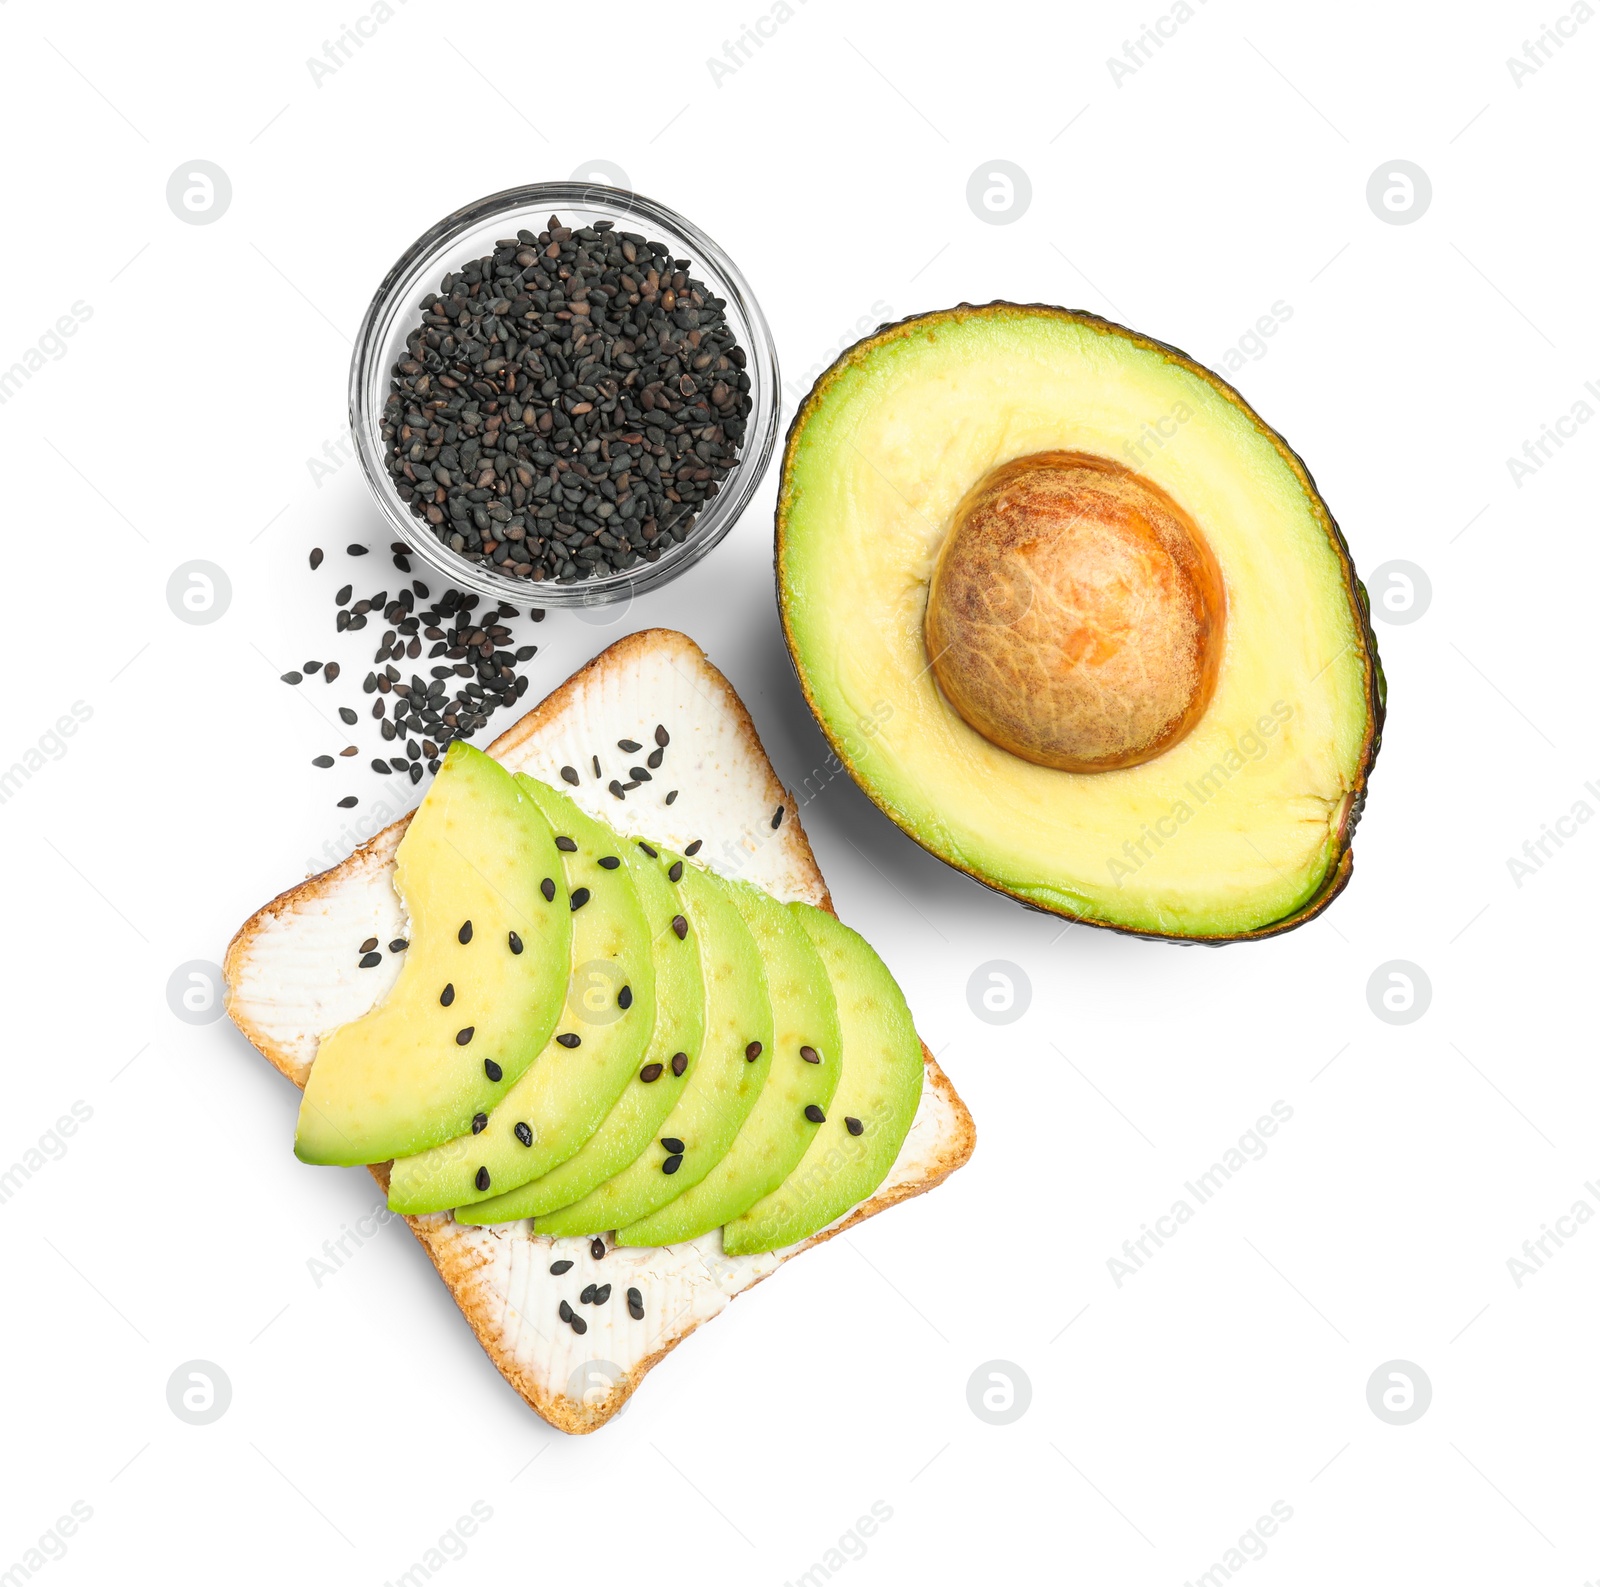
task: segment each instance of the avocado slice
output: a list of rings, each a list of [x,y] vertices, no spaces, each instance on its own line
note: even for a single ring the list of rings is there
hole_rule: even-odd
[[[396,887],[409,915],[409,942],[399,977],[379,1006],[322,1040],[306,1086],[297,1124],[295,1154],[310,1163],[349,1165],[375,1163],[428,1149],[468,1130],[475,1114],[491,1107],[532,1063],[554,1029],[565,994],[572,924],[554,831],[540,809],[497,762],[457,740],[396,850]],[[549,900],[540,891],[541,878],[557,882]]]
[[[702,1179],[727,1152],[764,1087],[772,1061],[773,1015],[762,958],[752,935],[721,883],[707,872],[686,863],[679,886],[689,939],[698,943],[706,1000],[704,1043],[676,1103],[660,1127],[660,1135],[635,1162],[573,1204],[534,1219],[536,1234],[585,1235],[606,1232],[641,1220]],[[665,1143],[683,1143],[681,1152]]]
[[[1275,934],[1312,918],[1343,888],[1351,872],[1350,844],[1380,740],[1385,690],[1363,591],[1339,529],[1301,460],[1224,380],[1175,349],[1085,312],[998,303],[933,313],[885,327],[845,352],[811,389],[788,434],[777,513],[777,574],[783,630],[808,703],[839,758],[868,795],[913,839],[953,866],[1036,909],[1141,935],[1221,941]],[[1096,503],[1100,585],[1074,577],[1070,514],[1049,515],[1075,495]],[[1100,690],[1090,705],[1062,701],[1080,684]]]
[[[627,841],[584,813],[563,794],[523,774],[516,785],[551,825],[563,864],[571,912],[570,976],[561,1028],[518,1081],[497,1087],[498,1099],[477,1131],[469,1118],[465,1131],[431,1150],[393,1162],[388,1203],[394,1211],[416,1214],[453,1208],[520,1185],[569,1159],[593,1135],[641,1064],[653,1032],[656,1004],[650,930],[630,870],[620,859]]]
[[[773,1051],[766,1083],[728,1151],[704,1177],[651,1215],[617,1230],[616,1243],[623,1246],[663,1246],[693,1239],[735,1218],[782,1183],[827,1121],[827,1110],[841,1071],[840,1028],[834,993],[822,959],[795,915],[768,893],[738,881],[724,881],[725,889],[752,935],[764,962],[773,1014]]]
[[[801,902],[785,906],[812,942],[826,969],[836,1001],[841,1038],[841,1067],[825,1123],[817,1129],[803,1157],[777,1188],[724,1225],[723,1248],[729,1256],[770,1251],[804,1240],[870,1196],[888,1174],[910,1128],[919,1103],[924,1073],[921,1045],[901,991],[881,959],[863,939],[830,914]]]
[[[638,842],[623,840],[619,846],[651,930],[656,1002],[655,1026],[644,1062],[593,1136],[570,1158],[535,1180],[457,1211],[456,1222],[477,1225],[516,1221],[568,1206],[636,1160],[661,1132],[662,1121],[680,1096],[704,1043],[705,992],[697,944],[676,934],[672,922],[680,913],[680,901],[661,860]]]

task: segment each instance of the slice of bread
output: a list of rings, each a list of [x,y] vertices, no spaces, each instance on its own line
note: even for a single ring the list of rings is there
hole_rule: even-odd
[[[528,1222],[481,1228],[458,1226],[449,1213],[406,1218],[497,1368],[538,1414],[567,1433],[590,1432],[617,1413],[648,1371],[690,1333],[794,1255],[892,1204],[932,1188],[969,1159],[975,1139],[970,1115],[924,1045],[924,1090],[911,1130],[886,1180],[871,1198],[807,1241],[773,1254],[725,1257],[719,1231],[678,1247],[592,1251],[589,1240],[534,1236]],[[796,812],[731,685],[686,635],[653,629],[623,639],[600,654],[488,747],[501,763],[552,783],[616,829],[680,849],[699,838],[699,859],[722,874],[742,876],[781,899],[832,906]],[[289,890],[255,913],[232,939],[224,964],[228,1012],[249,1040],[286,1076],[303,1087],[322,1037],[376,1005],[399,973],[399,957],[388,953],[376,969],[358,969],[359,945],[370,936],[384,944],[406,932],[402,908],[393,885],[394,855],[409,816],[386,828],[337,866]],[[590,1282],[612,1286],[606,1305],[573,1305],[588,1327],[581,1337],[557,1315]],[[652,778],[617,798],[607,785],[626,781],[657,745],[658,725],[670,739]],[[631,1287],[643,1296],[644,1319],[633,1320],[626,1300]],[[563,1258],[573,1265],[559,1277],[548,1270]],[[579,774],[576,787],[560,776],[564,767]],[[388,1164],[371,1171],[386,1186]]]

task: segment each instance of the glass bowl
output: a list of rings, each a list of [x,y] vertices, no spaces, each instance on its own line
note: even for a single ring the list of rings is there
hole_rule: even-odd
[[[628,191],[578,182],[550,182],[509,189],[478,200],[443,218],[409,247],[384,278],[364,316],[351,362],[348,412],[361,468],[396,537],[429,566],[460,588],[515,605],[558,608],[595,606],[623,600],[671,581],[711,551],[738,521],[769,466],[778,434],[780,389],[776,357],[768,325],[742,273],[714,241],[673,210]],[[437,290],[442,276],[493,251],[494,243],[524,229],[539,233],[553,213],[574,230],[602,219],[666,245],[673,258],[690,260],[690,273],[726,302],[725,317],[747,358],[751,403],[743,444],[717,495],[703,505],[687,539],[664,550],[657,560],[565,584],[498,573],[489,562],[472,562],[439,540],[400,497],[387,471],[381,427],[393,367],[406,351],[406,338],[421,320],[421,297]]]

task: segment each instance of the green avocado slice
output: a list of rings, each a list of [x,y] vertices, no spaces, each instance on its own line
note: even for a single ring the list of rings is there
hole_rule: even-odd
[[[693,1239],[734,1219],[784,1181],[826,1122],[826,1112],[840,1075],[841,1040],[836,1001],[824,963],[797,918],[771,895],[744,883],[730,881],[723,884],[763,956],[773,1013],[774,1035],[771,1068],[760,1095],[726,1155],[700,1180],[650,1216],[618,1229],[615,1243],[626,1246],[662,1246]]]
[[[658,1134],[663,1120],[683,1092],[689,1071],[698,1060],[704,1041],[705,992],[697,944],[678,937],[671,923],[680,913],[680,902],[661,862],[634,842],[623,841],[620,847],[651,929],[657,1009],[654,1031],[641,1071],[625,1087],[601,1126],[579,1151],[551,1171],[512,1190],[456,1211],[458,1224],[484,1225],[528,1218],[568,1206],[636,1160]]]
[[[642,1219],[703,1178],[727,1152],[763,1089],[772,1060],[773,1017],[761,955],[737,908],[715,877],[686,864],[679,887],[689,939],[698,942],[706,1001],[704,1044],[677,1101],[661,1125],[659,1137],[637,1160],[574,1204],[534,1219],[535,1233],[569,1235],[604,1233]],[[682,1154],[668,1150],[664,1141],[682,1141]],[[681,1158],[674,1172],[663,1171],[673,1157]],[[753,1044],[759,1044],[755,1058],[746,1057]]]
[[[395,885],[409,915],[409,943],[399,977],[379,1006],[323,1038],[307,1082],[298,1119],[295,1152],[308,1163],[348,1165],[374,1163],[426,1150],[461,1134],[532,1064],[556,1025],[565,993],[572,926],[560,858],[549,821],[498,762],[459,741],[455,743],[397,848]],[[551,900],[542,895],[539,882],[548,876],[557,882]],[[490,1081],[485,1062],[496,1065],[504,1079]]]
[[[815,1133],[802,1159],[780,1186],[723,1227],[723,1249],[729,1256],[770,1251],[804,1240],[870,1196],[887,1176],[910,1128],[920,1100],[924,1069],[921,1048],[904,997],[882,960],[862,938],[824,911],[796,902],[787,906],[812,942],[827,969],[837,1002],[842,1044],[842,1068],[825,1123]]]
[[[496,1086],[499,1097],[481,1130],[463,1133],[424,1153],[396,1160],[391,1174],[389,1204],[394,1211],[415,1214],[456,1207],[520,1185],[569,1159],[595,1132],[641,1064],[652,1035],[656,1004],[650,930],[629,867],[601,863],[619,857],[626,842],[559,792],[522,774],[515,782],[557,833],[576,847],[560,854],[573,907],[569,981],[563,1027],[517,1082]]]

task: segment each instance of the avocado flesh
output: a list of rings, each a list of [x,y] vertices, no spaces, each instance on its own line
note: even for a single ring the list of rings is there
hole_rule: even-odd
[[[431,1148],[460,1134],[532,1064],[554,1028],[565,995],[571,931],[567,895],[551,826],[539,808],[496,761],[458,741],[454,745],[396,850],[396,886],[409,918],[409,943],[399,977],[378,1007],[323,1039],[303,1094],[295,1151],[306,1162],[347,1165],[375,1163]],[[554,901],[544,900],[538,882],[547,875],[559,881]],[[499,1085],[486,1078],[484,1059],[498,1063],[505,1078]],[[439,997],[447,984],[454,987],[453,1002],[442,1006]],[[511,932],[523,943],[520,955],[510,951]],[[467,921],[473,925],[469,942],[458,940]],[[457,1034],[470,1027],[471,1039],[461,1046]]]
[[[778,510],[778,584],[785,632],[806,696],[835,750],[870,797],[918,843],[978,879],[1044,910],[1145,934],[1218,940],[1284,929],[1317,911],[1349,875],[1348,845],[1381,727],[1381,677],[1361,591],[1337,528],[1297,456],[1219,379],[1165,346],[1084,313],[999,304],[938,313],[887,328],[849,351],[818,382],[790,429]],[[1200,527],[1220,568],[1228,603],[1216,693],[1192,732],[1154,759],[1122,770],[1079,774],[1031,764],[982,738],[946,702],[929,668],[922,631],[929,578],[958,503],[970,487],[1007,459],[1054,451],[1089,453],[1124,463],[1168,493]]]
[[[825,912],[800,902],[785,906],[809,938],[825,966],[837,1004],[841,1043],[840,1071],[823,1126],[818,1127],[803,1156],[779,1186],[723,1227],[723,1249],[729,1256],[772,1251],[805,1239],[869,1197],[888,1175],[917,1111],[923,1080],[922,1049],[903,995],[882,960],[863,939]],[[858,1119],[863,1133],[852,1134],[846,1120]]]
[[[661,1132],[661,1123],[687,1085],[688,1066],[682,1076],[673,1073],[672,1058],[682,1052],[690,1065],[696,1062],[704,1041],[705,997],[698,949],[694,941],[678,939],[670,924],[681,903],[665,872],[673,857],[651,859],[634,841],[619,839],[619,846],[651,930],[656,1002],[655,1026],[641,1069],[659,1063],[662,1072],[649,1083],[635,1073],[594,1135],[573,1156],[535,1180],[457,1211],[457,1223],[476,1225],[514,1221],[566,1207],[635,1161]]]
[[[561,793],[523,774],[515,779],[524,796],[539,809],[556,834],[574,840],[577,851],[561,853],[568,894],[589,888],[591,898],[571,915],[570,960],[562,969],[568,996],[557,1033],[516,1083],[499,1085],[484,1130],[474,1135],[469,1128],[429,1151],[394,1161],[388,1203],[394,1211],[416,1214],[457,1207],[518,1186],[570,1159],[596,1131],[640,1066],[652,1035],[656,1005],[650,930],[629,867],[603,868],[601,858],[619,857],[627,841],[587,815]],[[620,1010],[616,1000],[623,986],[632,992],[630,1007]],[[527,1126],[532,1143],[525,1145],[515,1131],[518,1124]],[[480,1168],[489,1171],[487,1188],[476,1186]],[[561,1035],[577,1035],[579,1046],[563,1045]]]
[[[772,1060],[773,1016],[762,959],[753,936],[717,878],[688,864],[679,885],[683,911],[689,923],[688,940],[698,943],[706,1001],[704,1042],[699,1055],[692,1055],[686,1083],[655,1139],[635,1162],[570,1206],[534,1218],[534,1232],[558,1236],[603,1233],[643,1219],[701,1180],[729,1149],[765,1085]],[[669,1155],[661,1139],[683,1141],[682,1163],[672,1175],[662,1170]],[[745,1057],[750,1042],[761,1042],[760,1055],[753,1062]]]
[[[789,909],[761,890],[734,880],[722,885],[754,938],[765,968],[773,1016],[771,1069],[759,1096],[727,1152],[704,1177],[650,1216],[616,1230],[618,1246],[663,1246],[695,1238],[735,1218],[783,1182],[826,1122],[816,1123],[805,1116],[808,1105],[826,1113],[841,1071],[840,1028],[830,977],[811,939]],[[815,1064],[802,1057],[802,1047],[816,1056]]]

